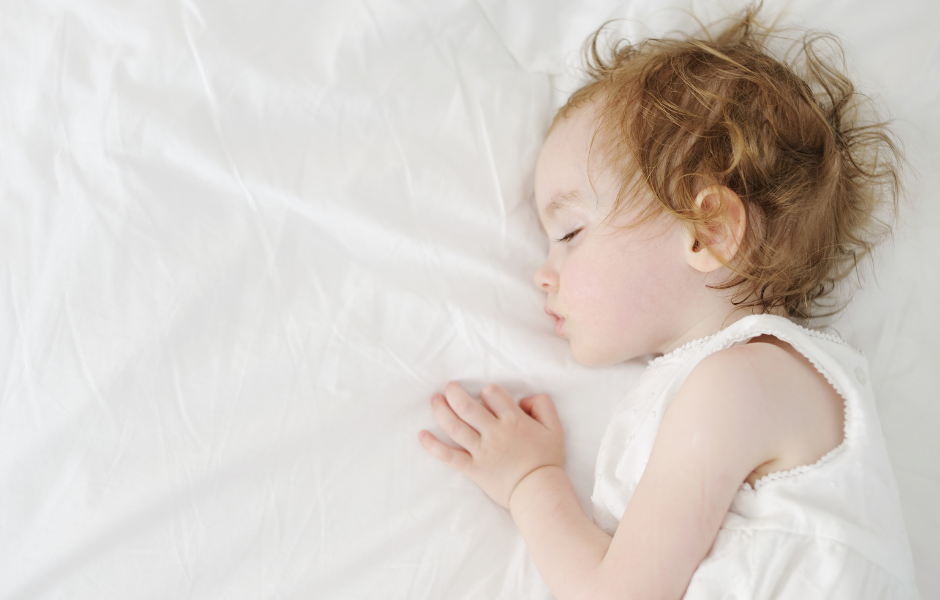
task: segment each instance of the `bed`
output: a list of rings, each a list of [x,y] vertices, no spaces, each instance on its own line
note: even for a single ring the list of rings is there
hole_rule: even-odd
[[[707,23],[741,7],[742,2],[561,0],[408,0],[224,2],[220,0],[132,3],[109,0],[15,0],[4,3],[0,29],[0,450],[0,599],[550,599],[509,516],[470,482],[433,461],[416,441],[420,428],[435,429],[428,398],[452,379],[474,391],[498,381],[518,396],[543,390],[554,396],[567,431],[567,470],[584,505],[588,506],[594,462],[608,412],[644,369],[642,360],[597,370],[578,366],[553,331],[531,279],[546,250],[532,203],[533,164],[554,111],[578,85],[581,43],[603,22],[634,38],[694,27],[689,11]],[[866,354],[899,487],[923,599],[940,598],[940,324],[936,231],[940,230],[940,5],[929,0],[833,2],[766,1],[788,23],[831,30],[847,42],[849,70],[878,105],[890,113],[911,164],[907,200],[894,239],[877,254],[864,288],[831,327]]]

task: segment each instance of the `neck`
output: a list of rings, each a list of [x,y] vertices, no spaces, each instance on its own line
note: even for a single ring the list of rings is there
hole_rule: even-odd
[[[715,307],[703,314],[697,316],[688,323],[681,327],[679,331],[659,347],[657,351],[662,354],[666,354],[695,340],[709,336],[718,332],[745,317],[755,314],[761,314],[765,312],[759,307],[748,309],[734,310],[734,306],[728,305]],[[779,314],[775,312],[771,314]]]

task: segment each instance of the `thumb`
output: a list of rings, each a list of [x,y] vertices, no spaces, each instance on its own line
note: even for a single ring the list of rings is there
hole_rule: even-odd
[[[561,422],[554,404],[550,396],[543,393],[521,399],[519,405],[522,410],[529,414],[537,421],[551,430],[557,430],[561,429]]]

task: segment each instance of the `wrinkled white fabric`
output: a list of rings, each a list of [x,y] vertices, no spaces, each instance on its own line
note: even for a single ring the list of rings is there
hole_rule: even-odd
[[[693,341],[650,362],[637,385],[617,408],[602,442],[597,465],[593,502],[595,523],[613,535],[649,459],[658,430],[671,401],[691,371],[707,356],[766,333],[786,342],[811,361],[845,401],[844,441],[814,463],[766,475],[751,485],[745,482],[734,498],[713,545],[693,575],[685,596],[685,600],[740,600],[825,598],[831,600],[917,599],[912,558],[901,510],[897,487],[878,418],[866,357],[835,335],[801,327],[787,319],[772,315],[748,315],[713,335]]]
[[[551,599],[510,517],[467,479],[428,458],[415,437],[420,428],[436,429],[428,398],[453,378],[476,392],[487,382],[502,382],[515,396],[546,391],[555,399],[566,431],[566,469],[582,504],[589,508],[595,461],[611,404],[631,388],[645,366],[639,362],[592,370],[575,364],[565,341],[556,338],[531,277],[548,248],[532,203],[532,171],[551,116],[581,80],[579,47],[607,19],[632,39],[696,27],[688,11],[708,23],[742,6],[745,0],[316,0],[133,2],[114,0],[3,0],[0,21],[0,597],[4,600],[513,600]],[[911,208],[876,270],[878,278],[853,299],[836,328],[871,357],[871,376],[898,480],[924,599],[940,597],[940,400],[940,318],[934,247],[940,216],[940,54],[932,51],[940,25],[940,5],[933,0],[899,0],[860,11],[858,3],[767,0],[764,6],[784,23],[828,29],[844,37],[858,81],[887,108],[923,187],[910,187]]]

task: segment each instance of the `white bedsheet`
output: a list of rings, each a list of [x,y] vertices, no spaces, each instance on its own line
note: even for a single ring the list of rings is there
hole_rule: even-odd
[[[0,8],[0,535],[0,599],[550,598],[509,516],[469,482],[423,454],[416,432],[433,424],[428,397],[453,378],[475,390],[494,380],[518,394],[545,390],[555,397],[568,433],[568,471],[585,506],[607,411],[643,370],[640,362],[604,369],[582,369],[552,332],[530,277],[546,250],[531,202],[531,177],[541,140],[554,110],[575,87],[578,50],[585,37],[607,18],[628,17],[617,26],[636,36],[690,25],[684,7],[708,22],[740,4],[684,0],[645,2],[529,0],[178,2],[7,0]],[[889,448],[896,469],[923,598],[940,598],[940,324],[936,233],[940,228],[940,5],[930,0],[826,3],[767,1],[790,22],[833,30],[847,41],[853,74],[891,113],[917,173],[895,242],[878,256],[876,275],[836,326],[868,355]]]

